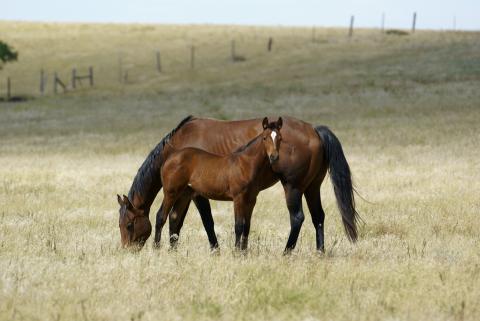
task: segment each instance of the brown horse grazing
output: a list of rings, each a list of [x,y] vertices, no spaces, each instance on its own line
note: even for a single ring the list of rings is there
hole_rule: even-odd
[[[270,166],[276,163],[279,158],[279,148],[281,140],[280,130],[282,126],[282,118],[280,117],[277,122],[269,122],[266,116],[262,122],[263,132],[233,153],[225,156],[216,155],[197,148],[192,147],[176,150],[167,142],[167,146],[164,151],[166,159],[161,170],[161,175],[164,195],[161,220],[156,233],[161,236],[161,230],[176,201],[186,192],[190,194],[194,193],[208,199],[234,202],[235,232],[236,238],[235,247],[243,250],[247,249],[251,217],[259,193],[263,188],[261,181],[270,180],[272,171]]]
[[[346,160],[339,140],[327,127],[321,126],[316,127],[295,118],[283,117],[282,136],[282,143],[279,150],[279,160],[272,167],[271,176],[262,180],[260,188],[266,189],[280,180],[284,188],[287,206],[290,216],[291,230],[285,249],[286,253],[294,248],[304,219],[301,196],[305,197],[316,233],[317,250],[324,251],[324,224],[325,214],[321,205],[320,188],[328,169],[330,175],[341,216],[348,238],[352,241],[357,240],[357,229],[356,224],[358,216],[355,206],[350,168]],[[137,209],[137,215],[148,216],[154,199],[162,187],[160,170],[165,160],[164,153],[165,142],[167,141],[177,149],[195,147],[219,155],[227,155],[260,134],[263,130],[260,119],[236,121],[224,121],[196,118],[190,116],[185,119],[160,142],[150,153],[138,171],[132,184],[128,196],[133,208]],[[192,197],[187,190],[176,202],[172,213],[169,217],[171,244],[175,243],[179,234]],[[200,195],[193,195],[193,201],[198,209],[212,249],[218,246],[209,200]],[[128,216],[120,213],[120,234],[131,235],[129,244],[139,244],[148,237],[149,233],[140,233],[148,230],[145,220],[132,221]],[[160,239],[162,208],[157,212],[157,218],[155,238],[156,244]],[[128,234],[127,227],[133,222],[132,232]]]
[[[151,224],[147,215],[142,211],[133,206],[127,196],[123,195],[123,200],[117,193],[117,200],[120,206],[120,211],[119,209],[120,217],[119,223],[120,229],[122,246],[126,247],[136,242],[141,248],[151,233]]]

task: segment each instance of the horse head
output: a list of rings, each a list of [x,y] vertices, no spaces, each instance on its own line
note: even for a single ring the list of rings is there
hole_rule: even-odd
[[[277,121],[273,122],[269,122],[268,118],[266,117],[262,120],[263,131],[263,141],[267,155],[271,164],[273,164],[278,161],[279,157],[279,149],[282,138],[280,131],[284,122],[280,116]]]
[[[123,247],[129,247],[134,246],[138,249],[141,249],[150,235],[152,229],[151,224],[147,215],[145,215],[144,211],[135,207],[127,196],[123,195],[123,199],[117,193],[117,200],[120,206],[119,213],[119,225],[121,236],[121,242]]]

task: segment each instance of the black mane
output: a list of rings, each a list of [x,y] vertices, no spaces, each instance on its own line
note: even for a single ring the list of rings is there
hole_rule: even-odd
[[[191,114],[189,116],[185,118],[169,133],[160,141],[148,155],[138,171],[134,179],[128,195],[129,199],[133,201],[134,192],[142,196],[145,202],[148,202],[146,198],[151,198],[152,202],[161,187],[160,167],[164,160],[161,157],[164,146],[181,127],[195,118]],[[154,185],[159,189],[156,191],[151,190]],[[146,195],[153,192],[156,195]]]
[[[259,139],[262,135],[263,134],[261,134],[254,138],[246,144],[236,149],[233,153],[240,153],[244,151]]]
[[[261,137],[263,132],[258,135],[258,136],[254,138],[246,144],[236,149],[233,153],[240,153],[244,151],[249,147],[260,137]],[[267,126],[267,128],[273,130],[277,129],[277,122],[270,122]]]

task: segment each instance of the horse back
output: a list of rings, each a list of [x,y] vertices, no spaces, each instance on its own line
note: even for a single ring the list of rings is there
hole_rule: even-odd
[[[271,175],[271,179],[264,182],[264,189],[272,185],[280,178],[295,185],[305,187],[326,169],[326,165],[324,161],[322,143],[311,124],[292,117],[283,117],[283,126],[281,130],[282,140],[279,161],[272,167],[276,175]],[[217,155],[228,155],[251,140],[262,132],[262,118],[236,121],[226,121],[204,118],[195,118],[180,128],[172,138],[171,144],[177,148],[194,147]],[[279,117],[268,117],[273,121]]]

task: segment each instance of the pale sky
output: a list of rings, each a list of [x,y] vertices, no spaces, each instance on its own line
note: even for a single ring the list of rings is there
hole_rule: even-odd
[[[0,7],[0,20],[52,21],[67,22],[131,22],[187,24],[193,23],[267,25],[332,26],[347,26],[351,15],[355,15],[355,25],[361,27],[379,27],[381,23],[381,15],[385,13],[386,28],[410,28],[413,12],[417,12],[417,29],[452,29],[455,25],[457,29],[480,30],[480,0],[366,0],[362,1],[358,0],[252,0],[75,0],[2,0]]]

